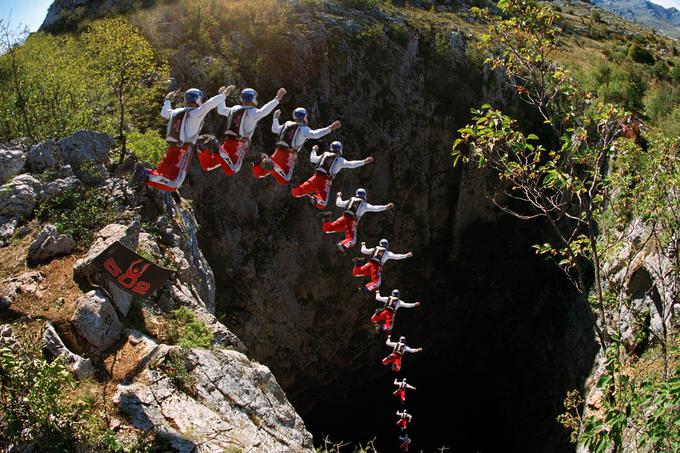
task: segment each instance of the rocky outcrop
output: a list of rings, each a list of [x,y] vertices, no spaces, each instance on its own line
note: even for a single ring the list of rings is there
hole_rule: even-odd
[[[75,176],[69,176],[69,177],[55,180],[45,184],[38,197],[39,202],[44,202],[50,200],[56,196],[75,189],[83,183]]]
[[[0,148],[0,185],[5,183],[22,171],[26,161],[26,155],[19,149],[4,149]]]
[[[8,183],[0,187],[0,246],[5,245],[16,229],[18,225],[31,215],[37,203],[37,195],[43,185],[35,178],[28,174],[23,174],[15,177]]]
[[[33,263],[48,260],[57,256],[62,255],[70,254],[73,250],[75,246],[75,242],[70,235],[58,234],[56,226],[49,224],[44,226],[43,230],[39,233],[35,240],[30,244],[28,252],[28,262]]]
[[[85,338],[92,348],[92,353],[96,356],[111,346],[118,339],[123,327],[111,302],[104,292],[99,290],[95,290],[87,293],[78,299],[75,304],[76,308],[71,321],[78,334]]]
[[[76,172],[82,171],[85,163],[89,168],[85,169],[88,173],[92,172],[92,167],[101,172],[101,165],[108,162],[108,153],[115,144],[112,138],[105,133],[81,130],[56,142],[52,140],[47,140],[31,148],[27,154],[28,166],[33,173],[41,173],[49,169],[55,169],[65,165],[71,166]]]
[[[42,272],[36,271],[32,271],[4,280],[2,289],[0,292],[0,304],[4,306],[3,308],[8,308],[20,294],[31,295],[39,295],[42,282],[45,280],[45,276]]]
[[[82,380],[92,375],[95,371],[91,360],[82,357],[70,351],[65,345],[50,322],[46,322],[44,326],[42,337],[43,344],[43,348],[52,360],[61,356],[65,357],[66,362],[79,380]]]
[[[131,383],[119,385],[114,400],[122,413],[126,415],[134,426],[143,430],[152,430],[169,443],[173,451],[185,452],[200,451],[223,451],[230,448],[245,451],[253,450],[271,452],[300,452],[313,451],[311,435],[307,432],[302,421],[290,404],[271,373],[266,367],[254,363],[241,353],[219,349],[214,351],[195,349],[183,352],[175,348],[166,350],[161,354],[150,347],[150,340],[146,339],[146,357],[155,352],[155,356]],[[186,367],[187,374],[179,382],[171,377],[178,367]]]

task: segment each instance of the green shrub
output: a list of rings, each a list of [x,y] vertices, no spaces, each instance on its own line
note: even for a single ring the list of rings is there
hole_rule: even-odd
[[[371,9],[379,5],[382,2],[379,0],[339,0],[340,3],[350,8],[359,9]]]
[[[80,188],[67,190],[41,204],[36,211],[36,217],[42,222],[49,222],[54,224],[60,233],[71,235],[79,246],[85,246],[91,243],[96,232],[115,219],[117,212],[103,190],[94,188]]]
[[[173,318],[170,321],[168,334],[172,342],[183,348],[202,348],[211,349],[213,342],[213,334],[208,328],[205,323],[199,320],[193,311],[186,307],[181,307],[171,312]]]
[[[138,132],[131,132],[127,137],[127,146],[131,153],[140,161],[148,163],[154,167],[158,165],[163,157],[168,144],[153,130],[148,130],[144,133]]]
[[[186,393],[191,395],[195,393],[196,378],[189,370],[187,366],[187,361],[186,352],[182,351],[171,351],[166,357],[162,367],[163,370],[168,376],[174,385]]]
[[[651,65],[655,63],[654,57],[649,50],[645,48],[640,44],[636,42],[631,45],[628,50],[628,56],[633,62],[644,64]]]

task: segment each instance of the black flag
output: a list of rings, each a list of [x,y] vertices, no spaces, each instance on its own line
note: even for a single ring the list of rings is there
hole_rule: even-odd
[[[134,252],[117,241],[112,244],[95,259],[94,263],[96,267],[119,287],[129,293],[137,296],[146,297],[164,285],[172,275],[174,271],[159,266]]]

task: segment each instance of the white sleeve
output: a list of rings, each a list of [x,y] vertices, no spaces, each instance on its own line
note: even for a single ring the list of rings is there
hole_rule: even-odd
[[[418,348],[413,348],[406,346],[404,348],[404,352],[413,353],[417,353],[418,351],[419,353]]]
[[[408,384],[406,384],[406,387],[412,390],[416,390],[416,388],[415,387]]]
[[[310,161],[313,163],[318,163],[320,160],[322,156],[320,156],[317,154],[315,149],[313,148],[310,154]]]
[[[389,340],[388,341],[387,339],[385,344],[390,347],[393,347],[397,345],[397,343]]]
[[[255,111],[252,111],[248,113],[249,116],[257,120],[259,120],[268,115],[278,106],[279,102],[276,98],[274,99]]]
[[[281,130],[282,130],[283,126],[281,126],[278,118],[273,118],[272,127],[272,129],[271,129],[274,134],[280,134]]]
[[[361,248],[361,253],[367,255],[373,254],[375,250],[375,248],[366,248],[363,244]]]
[[[342,200],[341,196],[338,195],[336,199],[336,206],[342,208],[347,208],[348,205],[350,201],[350,199],[346,200]]]
[[[215,96],[211,98],[205,102],[196,109],[200,118],[205,117],[209,112],[220,104],[224,104],[227,96],[223,93]]]
[[[162,107],[160,114],[163,118],[168,119],[172,116],[173,112],[172,106],[170,101],[166,99]]]
[[[365,211],[368,212],[380,212],[384,211],[388,209],[388,205],[374,205],[367,203],[365,205]]]
[[[303,134],[304,134],[306,138],[313,139],[317,139],[321,138],[326,135],[327,135],[333,130],[329,127],[321,128],[322,129],[313,130],[307,127],[303,128]]]
[[[398,303],[398,307],[401,308],[412,308],[417,306],[417,304],[416,302],[412,303],[407,303],[401,300],[399,300]]]
[[[230,114],[232,107],[227,107],[225,103],[220,103],[217,108],[217,112],[218,114],[226,117]]]
[[[380,296],[376,293],[375,299],[378,301],[385,303],[386,302],[390,299],[389,298],[388,296]]]
[[[342,169],[348,169],[357,168],[362,166],[366,164],[364,160],[359,160],[349,161],[341,157],[337,159],[337,165]]]
[[[409,255],[407,254],[400,254],[394,253],[390,251],[387,251],[386,254],[388,259],[399,260],[409,258]]]

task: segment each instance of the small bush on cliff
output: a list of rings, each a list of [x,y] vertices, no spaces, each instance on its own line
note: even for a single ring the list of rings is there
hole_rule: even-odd
[[[200,348],[211,349],[213,342],[213,335],[204,322],[198,319],[193,311],[186,307],[181,307],[172,311],[173,320],[172,318],[169,324],[169,329],[168,333],[172,342],[183,348]]]
[[[102,190],[94,188],[80,188],[65,191],[41,204],[36,211],[36,217],[42,222],[49,222],[54,224],[60,233],[71,235],[80,247],[89,246],[96,232],[115,218],[116,212],[110,201]]]
[[[162,369],[168,376],[176,387],[181,390],[190,395],[193,395],[195,391],[196,379],[187,367],[187,361],[186,352],[182,351],[171,351],[167,356],[163,364]]]

